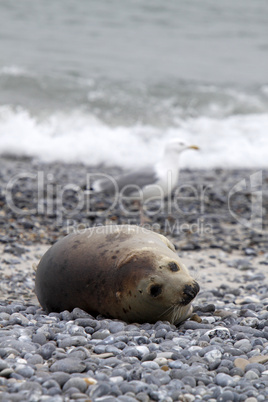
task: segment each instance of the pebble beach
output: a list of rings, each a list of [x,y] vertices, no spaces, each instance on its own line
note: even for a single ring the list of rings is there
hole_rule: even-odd
[[[1,47],[0,70],[0,402],[117,402],[174,402],[263,402],[268,401],[268,92],[267,1],[183,2],[175,1],[123,1],[27,0],[27,2],[2,0],[0,4],[0,29]],[[111,225],[139,225],[167,237],[201,289],[193,301],[193,315],[177,326],[165,321],[141,324],[91,315],[77,307],[73,311],[47,312],[42,309],[35,293],[35,274],[40,259],[53,244],[71,232],[82,233],[89,228]],[[166,199],[137,203],[125,193],[98,194],[93,181],[143,169],[138,179],[146,179],[150,167],[160,175],[164,165],[169,166],[165,180]],[[175,139],[193,146],[180,155],[179,181],[170,168],[176,163],[159,163],[167,143]],[[171,192],[168,188],[174,180],[178,186]]]
[[[180,190],[179,204],[165,205],[160,212],[147,214],[149,219],[146,227],[166,235],[174,244],[178,253],[202,288],[194,302],[194,316],[177,327],[167,322],[137,324],[108,319],[102,316],[94,317],[79,309],[47,314],[42,310],[34,293],[35,268],[45,251],[56,241],[72,231],[103,224],[139,223],[139,217],[130,209],[130,215],[116,204],[109,208],[113,201],[102,195],[91,195],[90,204],[82,202],[81,194],[88,194],[87,175],[98,171],[117,175],[118,169],[90,168],[81,164],[43,163],[28,159],[7,158],[1,158],[0,195],[0,225],[1,274],[0,301],[0,401],[9,401],[144,401],[183,402],[206,401],[266,401],[268,397],[268,254],[265,212],[262,217],[262,228],[259,224],[260,215],[253,217],[255,200],[249,187],[229,193],[242,180],[249,181],[257,172],[253,170],[183,170],[180,174],[180,184],[188,185]],[[261,170],[263,187],[267,184],[268,171]],[[262,200],[263,212],[268,207],[264,189]]]

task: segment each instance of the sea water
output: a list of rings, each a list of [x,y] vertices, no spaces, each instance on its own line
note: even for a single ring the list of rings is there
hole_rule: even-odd
[[[202,148],[199,152],[187,151],[182,157],[182,166],[199,168],[268,167],[268,0],[227,0],[223,2],[192,0],[79,0],[0,0],[0,153],[38,158],[44,161],[80,162],[90,165],[115,165],[126,168],[152,163],[160,157],[165,143],[170,138],[179,137]]]

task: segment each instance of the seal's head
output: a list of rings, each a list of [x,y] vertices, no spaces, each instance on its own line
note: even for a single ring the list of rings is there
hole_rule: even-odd
[[[192,311],[191,303],[199,291],[199,285],[190,275],[186,267],[174,253],[173,259],[168,256],[161,256],[151,251],[135,253],[120,267],[122,281],[119,285],[117,292],[117,296],[122,306],[124,319],[128,321],[141,321],[154,322],[157,320],[166,320],[172,323],[177,324],[185,320],[191,315]],[[125,271],[128,275],[123,275]],[[128,286],[127,281],[130,281]],[[137,310],[140,313],[136,314]]]

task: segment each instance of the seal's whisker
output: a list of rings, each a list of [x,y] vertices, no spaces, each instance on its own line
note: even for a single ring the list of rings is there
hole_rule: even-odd
[[[175,306],[172,305],[165,310],[159,315],[159,319],[164,315],[168,314],[173,308]]]
[[[172,305],[166,309],[163,313],[159,315],[159,318],[162,317],[162,316],[167,314],[173,311],[174,312],[175,309],[179,309],[180,305],[178,304],[174,304]],[[172,319],[173,317],[173,313],[171,315]]]
[[[179,305],[175,305],[173,311],[172,317],[172,321],[173,323],[177,321],[180,315],[180,313],[182,308],[183,307]]]

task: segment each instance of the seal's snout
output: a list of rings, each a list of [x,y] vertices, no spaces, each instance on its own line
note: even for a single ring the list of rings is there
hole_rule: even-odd
[[[189,285],[185,285],[185,286],[183,290],[183,304],[186,305],[190,303],[196,296],[200,289],[200,288],[198,283],[194,281],[193,284]]]

